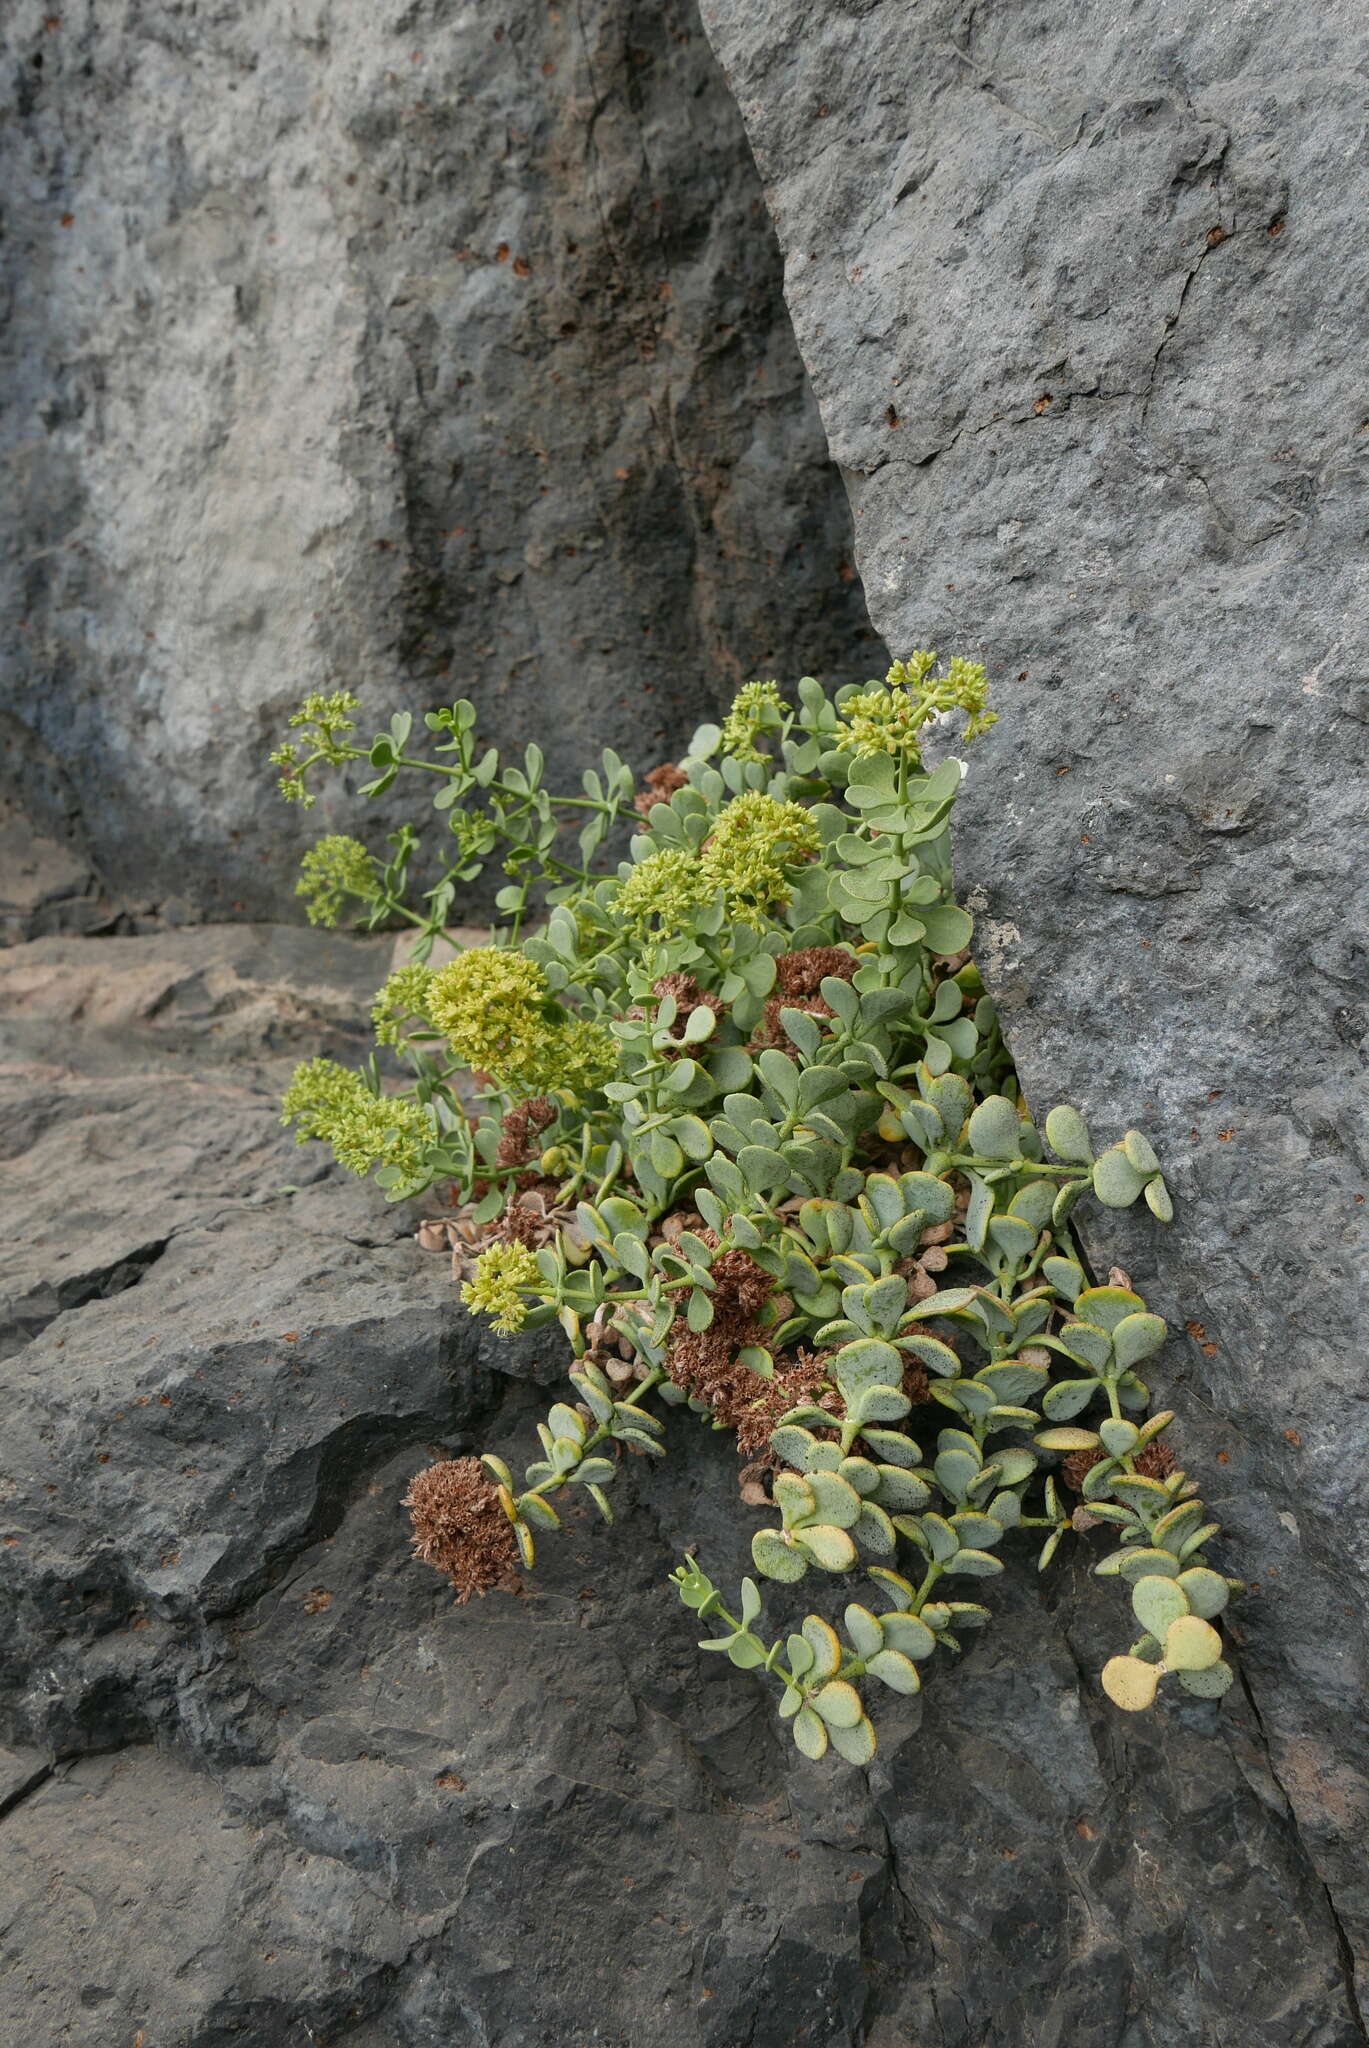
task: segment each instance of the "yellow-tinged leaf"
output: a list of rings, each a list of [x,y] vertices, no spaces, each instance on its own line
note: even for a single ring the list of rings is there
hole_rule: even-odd
[[[1109,1660],[1101,1674],[1103,1688],[1115,1705],[1127,1711],[1140,1711],[1149,1707],[1155,1699],[1160,1674],[1157,1666],[1130,1655],[1120,1655]]]

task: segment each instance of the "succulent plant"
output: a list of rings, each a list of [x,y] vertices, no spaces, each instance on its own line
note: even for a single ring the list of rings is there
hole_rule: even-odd
[[[490,1516],[504,1515],[523,1568],[580,1497],[608,1520],[624,1456],[665,1457],[671,1406],[735,1433],[771,1481],[734,1611],[692,1556],[673,1573],[682,1602],[713,1628],[700,1647],[780,1685],[779,1711],[804,1756],[870,1761],[877,1689],[916,1693],[927,1661],[991,1618],[973,1599],[1025,1542],[1044,1569],[1068,1538],[1104,1526],[1115,1541],[1094,1569],[1125,1581],[1141,1636],[1101,1673],[1107,1696],[1126,1710],[1149,1706],[1162,1682],[1205,1699],[1231,1684],[1216,1623],[1235,1587],[1207,1558],[1218,1530],[1169,1447],[1142,1371],[1165,1343],[1165,1324],[1121,1278],[1094,1285],[1069,1219],[1081,1199],[1173,1215],[1158,1156],[1138,1129],[1099,1151],[1078,1109],[1056,1106],[1037,1128],[970,952],[972,920],[953,900],[949,824],[963,764],[923,765],[925,720],[960,704],[974,734],[990,723],[981,668],[916,654],[861,691],[748,684],[723,727],[707,726],[639,792],[629,767],[607,750],[571,797],[547,792],[536,746],[515,766],[479,744],[468,702],[427,715],[432,753],[410,753],[411,719],[355,747],[350,699],[310,700],[280,761],[286,794],[305,801],[315,767],[369,759],[374,795],[407,771],[428,777],[450,841],[438,883],[411,901],[412,830],[395,834],[389,860],[335,839],[305,872],[318,917],[351,900],[359,922],[416,926],[415,954],[377,996],[377,1039],[408,1065],[409,1085],[394,1092],[374,1056],[360,1074],[309,1061],[287,1096],[286,1117],[401,1199],[453,1182],[459,1204],[422,1241],[458,1245],[464,1298],[504,1330],[558,1324],[571,1353],[568,1397],[552,1405],[521,1479],[497,1456],[451,1467],[412,1495],[420,1552],[468,1594],[500,1581]],[[501,929],[445,968],[425,965],[462,886],[492,857],[502,862]],[[770,1642],[759,1631],[764,1581],[825,1591],[837,1579],[839,1607]],[[463,1576],[462,1528],[482,1559]]]

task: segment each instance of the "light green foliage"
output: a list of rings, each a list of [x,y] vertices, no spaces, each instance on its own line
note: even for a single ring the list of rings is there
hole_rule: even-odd
[[[295,1125],[297,1143],[319,1138],[330,1144],[341,1164],[363,1175],[379,1164],[391,1177],[391,1184],[412,1191],[425,1184],[425,1162],[434,1136],[432,1118],[418,1101],[373,1090],[365,1077],[319,1057],[298,1067],[282,1102],[282,1122]]]
[[[329,835],[319,840],[303,857],[296,893],[306,900],[309,920],[314,924],[335,926],[341,919],[349,898],[367,908],[380,891],[376,864],[361,842],[345,836]]]
[[[488,1073],[496,1083],[513,1095],[538,1095],[557,1089],[586,1094],[616,1071],[615,1045],[605,1024],[576,1015],[554,999],[544,970],[526,955],[505,947],[473,947],[431,975],[424,993],[424,1010],[464,1067]]]
[[[1112,1538],[1095,1570],[1117,1580],[1143,1634],[1102,1678],[1117,1705],[1145,1707],[1160,1688],[1215,1700],[1232,1680],[1215,1625],[1234,1587],[1207,1559],[1218,1529],[1166,1447],[1141,1371],[1164,1343],[1165,1325],[1127,1284],[1093,1285],[1069,1220],[1080,1200],[1173,1211],[1154,1148],[1134,1129],[1099,1151],[1079,1111],[1059,1105],[1037,1126],[1022,1098],[990,999],[968,954],[972,921],[953,899],[949,823],[963,765],[922,766],[927,720],[959,709],[970,738],[993,722],[979,665],[917,653],[865,688],[748,684],[723,725],[701,728],[680,765],[681,785],[638,812],[634,774],[607,750],[574,794],[549,794],[535,745],[514,763],[479,745],[468,702],[427,714],[428,750],[401,714],[366,747],[352,744],[352,699],[311,698],[294,722],[305,738],[276,758],[296,799],[317,767],[368,760],[372,796],[406,773],[431,793],[446,854],[435,886],[411,900],[412,829],[394,833],[384,862],[351,840],[325,840],[306,864],[306,885],[321,912],[351,900],[370,929],[400,919],[418,928],[415,955],[376,996],[375,1036],[411,1070],[405,1094],[382,1094],[376,1060],[360,1075],[316,1059],[297,1072],[285,1116],[398,1197],[454,1181],[475,1232],[499,1218],[532,1160],[544,1183],[536,1243],[489,1241],[462,1293],[503,1331],[558,1324],[572,1350],[571,1397],[552,1406],[521,1482],[492,1454],[483,1461],[527,1565],[577,1489],[606,1519],[625,1454],[666,1455],[659,1404],[739,1427],[762,1397],[779,1474],[735,1613],[692,1557],[674,1575],[682,1600],[714,1628],[703,1648],[780,1686],[778,1707],[803,1755],[869,1762],[880,1691],[915,1693],[930,1662],[991,1618],[977,1598],[1025,1543],[1043,1566],[1081,1529]],[[493,859],[503,871],[494,939],[433,971],[425,964],[466,883]],[[839,1583],[836,1620],[794,1610]],[[778,1634],[759,1629],[767,1580],[783,1614]],[[735,1290],[739,1259],[753,1290],[740,1321]]]
[[[479,1256],[473,1278],[462,1286],[461,1297],[466,1307],[489,1314],[496,1330],[502,1334],[511,1334],[522,1327],[527,1318],[528,1306],[523,1297],[524,1291],[535,1288],[541,1278],[535,1255],[521,1243],[495,1243]]]

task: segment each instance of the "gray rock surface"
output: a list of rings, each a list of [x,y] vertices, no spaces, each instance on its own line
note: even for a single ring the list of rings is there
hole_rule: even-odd
[[[1034,1105],[1078,1101],[1105,1131],[1142,1123],[1168,1158],[1182,1203],[1167,1235],[1130,1220],[1088,1226],[1098,1263],[1127,1266],[1177,1332],[1155,1378],[1230,1530],[1229,1565],[1254,1583],[1239,1611],[1246,1681],[1299,1829],[1359,1958],[1368,1950],[1364,1484],[1369,1445],[1361,1383],[1366,1017],[1363,773],[1366,667],[1364,336],[1369,315],[1364,10],[1343,0],[1316,9],[1008,4],[704,0],[705,21],[745,117],[785,252],[787,297],[834,455],[847,475],[871,619],[890,646],[959,649],[989,662],[1003,722],[976,750],[958,821],[958,872],[979,924],[977,945]]]
[[[623,1473],[615,1527],[574,1518],[524,1591],[457,1608],[439,1577],[409,1562],[401,1493],[431,1456],[487,1444],[519,1458],[563,1363],[555,1336],[493,1341],[458,1309],[444,1263],[414,1248],[409,1220],[279,1130],[275,1095],[300,1041],[345,1046],[377,971],[377,943],[236,927],[117,938],[50,937],[0,954],[6,1447],[0,1493],[0,1795],[0,2038],[71,2048],[297,2048],[310,2041],[369,2048],[1030,2048],[1350,2048],[1363,2037],[1345,1986],[1335,1922],[1246,1697],[1125,1721],[1101,1700],[1094,1673],[1116,1642],[1116,1600],[1078,1562],[1041,1583],[1024,1557],[961,1665],[885,1721],[871,1773],[804,1764],[753,1681],[704,1659],[664,1573],[685,1545],[699,1542],[722,1574],[743,1571],[750,1528],[724,1441],[678,1417],[664,1468]]]
[[[511,1],[505,8],[183,0],[14,0],[0,19],[1,384],[0,765],[49,828],[71,833],[118,895],[192,916],[287,915],[299,851],[324,829],[355,830],[355,808],[340,789],[309,816],[280,809],[264,757],[307,690],[355,688],[371,721],[472,695],[496,742],[542,741],[555,775],[573,779],[604,742],[652,766],[751,673],[861,673],[864,605],[850,566],[850,514],[825,448],[779,293],[779,259],[741,126],[688,0]],[[376,848],[409,804],[397,796],[368,829]]]

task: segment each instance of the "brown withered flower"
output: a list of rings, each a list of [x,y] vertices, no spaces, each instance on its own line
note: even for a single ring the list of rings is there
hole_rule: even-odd
[[[540,1135],[555,1119],[557,1106],[546,1097],[534,1097],[510,1107],[502,1118],[501,1135],[496,1152],[496,1164],[501,1167],[524,1165],[539,1148],[537,1141]]]
[[[841,947],[807,947],[779,956],[776,961],[776,979],[773,991],[766,1002],[762,1019],[751,1041],[752,1050],[779,1046],[786,1035],[779,1019],[783,1008],[793,1008],[819,1018],[829,1017],[834,1013],[819,992],[822,979],[832,977],[850,981],[858,970],[860,962],[852,953]]]
[[[477,1459],[470,1457],[436,1463],[414,1476],[403,1504],[411,1510],[414,1555],[450,1577],[459,1603],[497,1587],[513,1584],[518,1552],[513,1530],[498,1499],[498,1487],[484,1473]]]
[[[1168,1444],[1157,1438],[1146,1444],[1134,1459],[1135,1469],[1143,1476],[1161,1481],[1176,1469],[1177,1460],[1174,1452]],[[1081,1492],[1087,1472],[1105,1455],[1099,1447],[1074,1451],[1062,1461],[1061,1478],[1072,1491]]]
[[[679,789],[687,784],[688,778],[673,762],[666,762],[649,771],[644,779],[646,787],[635,794],[634,807],[644,824],[648,823],[650,811],[655,804],[665,801]]]

